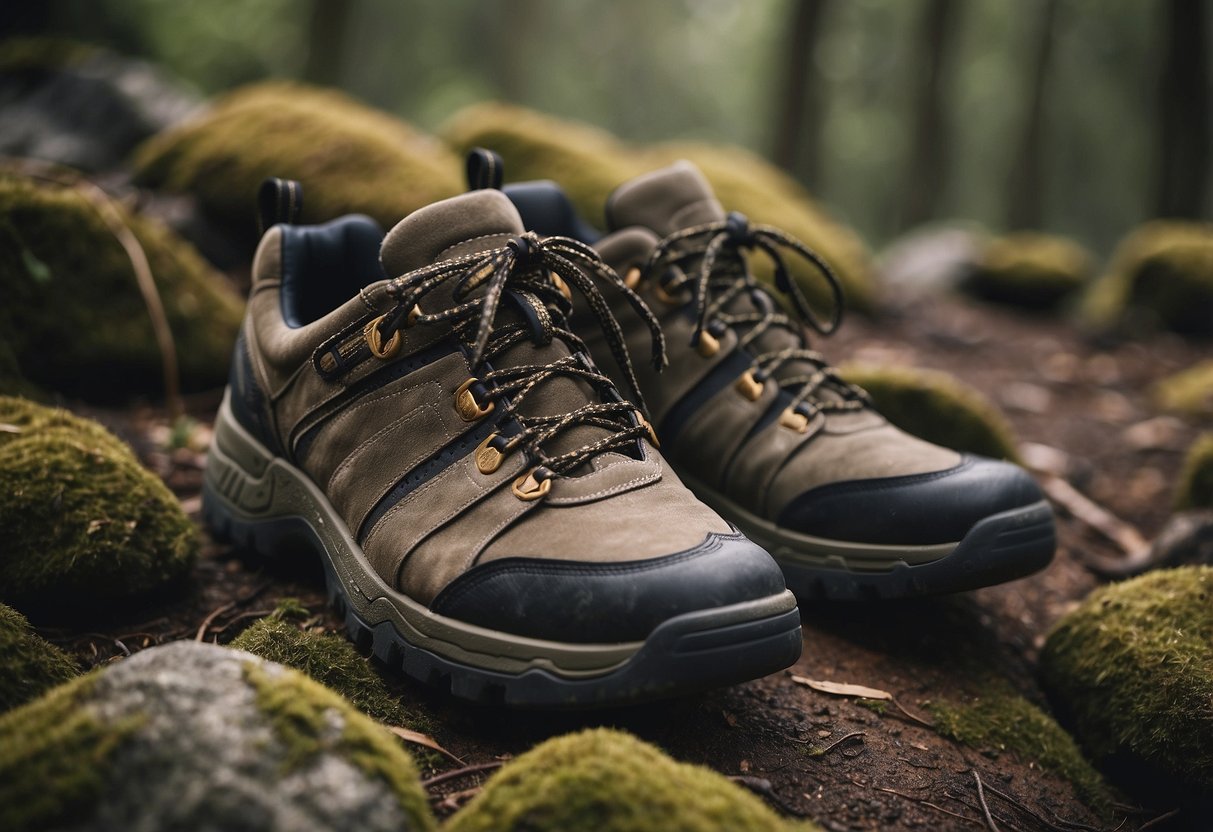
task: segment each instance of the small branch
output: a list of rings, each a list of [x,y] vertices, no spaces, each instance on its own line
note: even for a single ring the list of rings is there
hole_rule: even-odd
[[[232,601],[213,610],[203,621],[196,632],[195,641],[200,642],[204,641],[206,635],[212,623],[221,615],[237,605],[237,601]]]
[[[423,787],[429,790],[431,787],[447,781],[457,779],[474,774],[499,768],[503,765],[504,761],[493,761],[491,762],[467,766],[440,774],[422,781]]]
[[[1182,809],[1176,808],[1167,812],[1148,821],[1138,828],[1138,832],[1143,832],[1148,829],[1157,826],[1178,815]]]
[[[939,812],[975,825],[980,826],[980,821],[961,814],[956,813],[929,801],[894,789],[881,787],[871,786],[874,790],[895,795],[915,803],[926,806]],[[850,781],[856,785],[864,785],[852,780]]]
[[[973,775],[976,783],[977,793],[982,811],[990,832],[1000,832],[995,823],[985,798],[983,785],[979,775],[976,770],[973,770]]]
[[[822,750],[817,756],[824,756],[838,746],[852,739],[866,737],[866,731],[856,731],[847,734],[837,740]]]
[[[1150,551],[1150,544],[1136,528],[1112,514],[1079,491],[1063,478],[1050,474],[1042,474],[1040,481],[1043,489],[1051,499],[1076,519],[1090,527],[1120,548],[1128,562],[1134,563],[1147,559]]]

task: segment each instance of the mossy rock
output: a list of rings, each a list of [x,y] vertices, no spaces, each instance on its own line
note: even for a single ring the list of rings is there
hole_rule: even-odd
[[[707,768],[675,762],[658,749],[627,734],[609,729],[593,729],[548,740],[506,765],[489,780],[482,792],[443,827],[450,832],[637,832],[668,830],[684,832],[739,832],[787,829],[816,830],[812,824],[794,825],[783,820],[755,796]]]
[[[163,389],[163,365],[151,318],[128,255],[93,202],[78,189],[0,174],[0,291],[6,300],[0,306],[0,340],[21,378],[42,388],[89,399],[112,400]],[[188,243],[159,223],[113,206],[121,222],[135,235],[146,254],[174,340],[182,383],[188,390],[220,386],[226,377],[232,348],[243,313],[243,301]]]
[[[1203,433],[1193,444],[1187,452],[1181,473],[1175,499],[1176,508],[1180,510],[1199,508],[1213,508],[1213,433]]]
[[[1101,776],[1086,759],[1074,740],[1051,715],[1016,691],[1002,678],[986,674],[976,685],[976,694],[966,697],[949,697],[931,701],[929,708],[937,731],[942,735],[994,756],[1006,751],[1070,782],[1081,800],[1097,812],[1106,814],[1111,807],[1113,796]]]
[[[141,466],[130,448],[95,422],[16,398],[0,397],[0,541],[0,598],[18,605],[62,610],[108,604],[149,593],[187,574],[198,550],[198,535],[176,499],[159,478]]]
[[[339,92],[294,83],[274,81],[245,86],[222,96],[200,117],[150,139],[135,152],[136,181],[151,187],[194,194],[206,214],[251,238],[256,231],[255,196],[263,179],[273,176],[298,180],[304,187],[302,222],[323,222],[348,213],[366,213],[388,228],[414,209],[464,191],[461,162],[444,144],[387,114],[368,107]]]
[[[461,153],[475,146],[491,148],[502,156],[508,181],[552,179],[566,190],[581,215],[598,227],[604,227],[604,205],[610,193],[624,181],[682,158],[697,164],[710,182],[726,209],[744,212],[755,222],[777,226],[818,251],[835,270],[843,286],[849,307],[870,311],[875,300],[870,257],[859,236],[827,215],[792,178],[756,155],[736,147],[696,143],[671,143],[645,147],[628,145],[607,132],[578,122],[561,119],[513,105],[492,102],[474,105],[459,112],[444,125],[440,134]],[[793,255],[788,257],[789,268],[812,302],[827,303],[830,296],[816,270]],[[770,269],[761,255],[752,261],[757,275],[769,277]]]
[[[1093,259],[1090,253],[1076,243],[1064,237],[1034,232],[1019,232],[996,238],[988,242],[972,272],[962,284],[962,288],[973,295],[996,302],[1023,307],[1041,309],[1054,307],[1083,287],[1092,275]]]
[[[9,73],[33,70],[56,70],[80,65],[103,50],[95,46],[70,39],[50,37],[19,37],[0,41],[0,73]]]
[[[1155,385],[1152,392],[1157,405],[1164,410],[1199,417],[1213,417],[1213,360],[1202,362],[1162,380]]]
[[[292,829],[428,832],[435,826],[413,761],[389,733],[357,712],[341,697],[296,672],[238,651],[194,642],[179,642],[149,650],[59,687],[0,718],[0,828],[16,832],[54,828],[108,829],[207,828],[239,830]]]
[[[892,423],[908,433],[942,446],[995,459],[1020,460],[1014,433],[998,408],[978,391],[948,373],[914,368],[850,365],[842,369],[842,376],[849,382],[859,385],[869,392],[877,409]]]
[[[429,733],[432,727],[424,716],[407,708],[388,691],[384,682],[348,640],[338,635],[306,631],[287,620],[289,616],[281,609],[274,614],[258,620],[233,641],[230,646],[300,671],[309,677],[342,695],[361,711],[379,722]]]
[[[0,712],[7,711],[40,695],[50,688],[70,680],[79,675],[80,671],[75,662],[59,648],[39,636],[20,613],[8,606],[0,604]]]
[[[1072,724],[1076,736],[1094,760],[1128,787],[1149,795],[1154,788],[1171,787],[1213,796],[1213,567],[1195,566],[1155,572],[1095,591],[1075,610],[1063,618],[1049,635],[1040,657],[1041,678],[1059,710]]]
[[[1119,244],[1104,275],[1094,283],[1084,299],[1082,310],[1085,323],[1096,330],[1163,328],[1186,334],[1213,336],[1213,224],[1160,220],[1141,225]]]

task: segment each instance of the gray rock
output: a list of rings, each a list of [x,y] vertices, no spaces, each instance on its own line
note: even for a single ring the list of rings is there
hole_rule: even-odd
[[[295,758],[273,717],[257,704],[257,688],[246,678],[250,662],[270,679],[297,678],[295,672],[240,651],[192,642],[179,642],[142,652],[101,674],[82,705],[109,726],[134,717],[138,724],[108,757],[107,787],[87,821],[66,828],[82,830],[262,830],[405,830],[430,828],[429,817],[415,818],[384,779],[372,775],[340,754],[347,719],[363,719],[350,708],[325,708],[319,751]]]
[[[971,272],[979,258],[987,236],[977,225],[963,223],[940,223],[917,228],[892,241],[882,252],[878,264],[878,275],[883,285],[910,296],[936,293],[954,288]]]

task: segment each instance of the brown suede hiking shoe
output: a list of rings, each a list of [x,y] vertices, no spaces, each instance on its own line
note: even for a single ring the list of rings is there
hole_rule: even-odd
[[[841,380],[821,355],[809,347],[804,324],[822,334],[831,332],[841,314],[841,288],[817,255],[770,227],[752,226],[739,214],[726,215],[697,168],[684,161],[625,183],[608,200],[609,235],[592,240],[557,185],[542,182],[513,184],[504,190],[519,207],[527,227],[543,234],[573,233],[590,243],[657,312],[669,346],[669,368],[662,374],[638,365],[637,375],[665,454],[692,491],[777,557],[791,588],[801,597],[896,597],[957,591],[1008,581],[1039,570],[1050,561],[1055,547],[1052,511],[1034,481],[1016,465],[957,453],[903,434],[874,411],[865,392]],[[782,267],[781,248],[815,263],[838,300],[832,321],[820,321]],[[801,321],[791,319],[770,291],[748,274],[744,253],[765,251],[777,264],[777,284]],[[644,348],[648,325],[626,312],[619,291],[608,293],[633,351]],[[585,340],[598,364],[613,375],[621,371],[600,336],[586,330]]]
[[[799,615],[773,559],[689,493],[649,442],[649,424],[595,366],[566,324],[574,292],[584,298],[605,345],[614,343],[622,377],[631,373],[620,332],[597,287],[621,282],[587,245],[524,233],[517,211],[501,192],[482,191],[439,202],[408,216],[386,236],[366,217],[350,216],[317,227],[278,222],[264,236],[256,255],[249,305],[207,463],[204,514],[215,533],[268,554],[289,555],[310,548],[321,554],[329,588],[353,636],[390,665],[470,699],[536,706],[618,703],[668,695],[759,677],[790,665],[800,653]],[[295,182],[271,187],[267,205],[297,205]],[[637,321],[650,314],[633,295]],[[661,358],[660,330],[649,344]]]

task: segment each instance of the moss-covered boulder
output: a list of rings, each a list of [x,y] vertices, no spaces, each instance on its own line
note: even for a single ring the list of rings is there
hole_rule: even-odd
[[[1160,220],[1144,224],[1127,236],[1118,246],[1105,273],[1094,283],[1084,299],[1082,310],[1086,324],[1098,330],[1164,328],[1187,334],[1213,337],[1213,224]]]
[[[998,459],[1019,460],[1014,433],[999,409],[978,391],[945,372],[912,368],[850,365],[841,370],[845,379],[866,389],[870,394],[876,407],[889,421],[909,433],[948,448]]]
[[[163,365],[150,314],[129,257],[95,203],[77,189],[10,175],[0,175],[0,334],[1,351],[7,351],[20,377],[43,388],[86,398],[109,400],[163,390]],[[146,254],[174,341],[183,386],[196,389],[218,386],[225,380],[244,305],[238,294],[186,242],[160,223],[132,214],[115,204],[118,220],[133,233]]]
[[[230,646],[295,669],[344,696],[362,712],[382,723],[428,732],[431,727],[425,717],[404,705],[388,691],[384,682],[347,639],[330,633],[320,633],[303,630],[287,619],[291,616],[281,609],[274,614],[258,620],[233,641]]]
[[[1165,410],[1197,417],[1213,417],[1213,360],[1202,362],[1159,381],[1152,390],[1153,396],[1158,406]]]
[[[929,707],[937,732],[992,756],[1008,752],[1070,782],[1081,800],[1097,811],[1106,812],[1111,806],[1113,796],[1101,776],[1084,757],[1076,742],[1050,714],[1017,691],[1003,678],[987,673],[976,680],[973,694],[962,696],[952,692],[931,702]]]
[[[748,832],[797,828],[806,831],[818,828],[807,824],[794,827],[783,821],[758,798],[706,768],[676,762],[656,748],[620,731],[593,729],[548,740],[505,766],[488,781],[482,793],[452,818],[445,827],[450,832],[589,832],[640,832],[666,830],[685,832]]]
[[[50,688],[74,678],[80,672],[75,662],[59,648],[39,636],[20,613],[8,606],[0,604],[0,712],[7,711],[40,695]]]
[[[1164,786],[1213,796],[1213,567],[1195,566],[1155,572],[1095,591],[1074,611],[1063,618],[1050,634],[1039,659],[1042,680],[1061,713],[1073,724],[1075,735],[1095,761],[1123,782],[1126,788],[1147,792]]]
[[[996,238],[988,242],[969,276],[961,285],[967,292],[987,300],[1023,307],[1040,309],[1054,307],[1083,287],[1092,275],[1093,259],[1089,252],[1076,243],[1064,237],[1034,232],[1019,232]]]
[[[817,250],[838,273],[851,308],[871,310],[875,299],[870,257],[859,236],[827,215],[792,178],[757,156],[736,147],[695,143],[670,143],[647,147],[628,145],[604,131],[577,122],[560,119],[517,106],[490,102],[467,107],[450,119],[440,132],[461,153],[475,146],[489,147],[502,155],[508,180],[551,179],[564,187],[582,215],[601,228],[604,224],[604,204],[610,192],[625,180],[683,158],[697,164],[713,186],[725,209],[745,212],[753,221],[779,227]],[[823,303],[830,297],[815,269],[790,255],[789,266],[811,300]],[[758,276],[769,276],[770,269],[762,255],[753,259]]]
[[[429,830],[435,828],[413,762],[388,733],[353,709],[342,698],[296,672],[242,652],[194,642],[179,642],[150,650],[55,689],[39,699],[0,718],[0,827],[13,832],[49,829],[206,829]]]
[[[1181,473],[1175,499],[1176,508],[1180,510],[1198,508],[1213,508],[1213,433],[1206,433],[1199,436],[1187,452]]]
[[[389,227],[414,209],[465,190],[460,159],[439,141],[382,112],[370,108],[336,91],[285,82],[265,82],[241,88],[220,97],[204,115],[150,139],[135,152],[137,181],[154,188],[192,193],[207,214],[251,238],[256,230],[254,199],[261,181],[271,176],[300,180],[304,189],[302,222],[321,222],[349,213],[365,213]]]
[[[0,598],[23,608],[27,605],[65,610],[105,604],[151,592],[188,573],[198,548],[198,532],[160,479],[140,465],[130,448],[95,422],[16,398],[0,397],[0,542]]]

